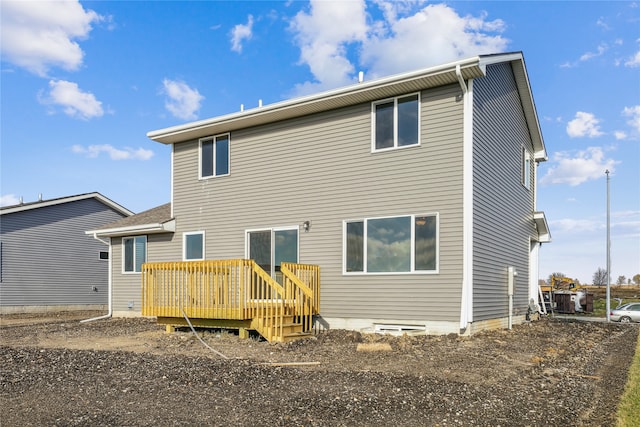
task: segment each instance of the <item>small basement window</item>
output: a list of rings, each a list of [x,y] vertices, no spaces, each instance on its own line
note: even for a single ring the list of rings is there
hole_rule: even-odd
[[[109,255],[108,251],[100,251],[99,254],[99,259],[102,260],[107,260],[109,259]]]

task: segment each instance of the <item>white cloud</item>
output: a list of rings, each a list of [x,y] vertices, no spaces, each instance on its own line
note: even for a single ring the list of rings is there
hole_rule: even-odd
[[[84,54],[76,40],[81,40],[87,37],[92,28],[91,23],[102,21],[103,17],[91,10],[85,10],[78,1],[10,1],[2,0],[1,24],[2,56],[8,61],[37,75],[45,76],[50,67],[60,67],[69,71],[77,70],[82,64]]]
[[[563,219],[553,220],[549,221],[550,228],[555,232],[578,233],[591,232],[603,228],[603,223],[601,220],[565,218]]]
[[[367,28],[365,10],[366,5],[363,0],[340,2],[331,2],[311,0],[309,13],[301,11],[296,15],[290,24],[290,29],[296,34],[295,38],[301,52],[300,62],[308,65],[317,82],[313,83],[308,82],[298,87],[298,93],[308,93],[344,85],[351,82],[351,76],[354,72],[354,67],[347,57],[347,48],[350,43],[361,42],[366,38]]]
[[[242,50],[242,42],[245,40],[250,40],[252,37],[252,30],[254,19],[252,15],[248,15],[248,20],[246,25],[241,24],[235,25],[231,32],[231,49],[241,54]]]
[[[632,107],[625,107],[622,113],[626,117],[630,117],[627,123],[633,130],[636,134],[640,134],[640,104]]]
[[[609,25],[606,21],[604,17],[599,17],[596,22],[596,26],[598,26],[605,30],[610,30],[610,26]]]
[[[574,154],[567,152],[558,152],[553,154],[552,165],[546,174],[540,180],[540,184],[567,184],[571,186],[576,186],[588,181],[603,178],[605,177],[605,171],[609,170],[612,174],[615,170],[615,165],[620,162],[605,158],[605,154],[602,148],[598,147],[590,147]]]
[[[568,122],[566,129],[568,135],[573,138],[578,137],[585,137],[594,138],[603,135],[599,127],[600,120],[596,118],[594,114],[585,112],[577,112],[575,118]]]
[[[163,79],[164,94],[168,97],[165,101],[165,108],[176,117],[185,120],[193,120],[197,118],[197,112],[200,108],[202,99],[204,101],[204,96],[200,95],[197,89],[192,89],[185,82]]]
[[[639,50],[631,57],[625,62],[625,66],[633,68],[638,67],[640,67],[640,50]]]
[[[452,8],[443,4],[434,4],[426,7],[412,15],[395,19],[389,19],[381,26],[387,31],[371,34],[362,47],[362,63],[369,67],[374,76],[387,75],[418,68],[431,66],[474,55],[500,52],[506,49],[508,40],[499,35],[506,27],[502,20],[487,20],[486,13],[479,16],[461,16]]]
[[[292,21],[290,28],[296,35],[296,41],[300,48],[300,62],[309,66],[316,82],[307,82],[297,87],[297,93],[302,94],[342,86],[355,81],[355,61],[349,58],[349,52],[356,50],[360,53],[360,65],[367,69],[366,74],[370,78],[426,67],[474,55],[505,51],[508,41],[499,34],[506,28],[502,20],[488,20],[486,14],[478,16],[461,16],[453,9],[443,4],[429,5],[415,12],[416,3],[380,1],[368,4],[363,1],[331,2],[312,0],[309,12],[299,12]],[[383,13],[383,19],[372,22],[366,11],[367,5],[379,8]]]
[[[628,136],[626,132],[622,131],[614,131],[614,136],[616,139],[617,140],[623,140],[627,139]]]
[[[7,206],[16,205],[20,203],[20,199],[16,196],[13,194],[8,194],[0,196],[0,206]]]
[[[83,92],[76,83],[62,80],[51,80],[49,83],[50,90],[47,96],[40,96],[40,103],[47,105],[54,105],[61,106],[65,114],[71,117],[87,120],[91,118],[103,116],[104,112],[101,102],[97,100],[93,94],[89,92]]]
[[[596,52],[587,52],[582,55],[579,59],[581,61],[587,61],[595,57],[597,57],[603,55],[608,49],[608,45],[605,43],[601,43],[597,48]]]
[[[80,145],[75,145],[71,147],[73,152],[79,154],[83,154],[90,158],[96,158],[102,153],[107,153],[112,160],[149,160],[154,155],[153,151],[141,148],[135,149],[127,147],[123,149],[118,149],[109,144],[104,144],[100,145],[91,145],[87,147],[84,147]]]

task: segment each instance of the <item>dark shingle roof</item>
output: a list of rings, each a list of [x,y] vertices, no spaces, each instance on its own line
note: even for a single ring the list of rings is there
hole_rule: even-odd
[[[166,203],[166,204],[150,209],[105,225],[96,229],[95,231],[127,227],[132,227],[149,224],[161,224],[171,220],[171,203]]]

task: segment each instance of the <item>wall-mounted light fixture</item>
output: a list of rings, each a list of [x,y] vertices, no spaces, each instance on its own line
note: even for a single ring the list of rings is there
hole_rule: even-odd
[[[311,227],[311,221],[304,221],[302,225],[302,227],[305,232],[309,232],[309,231]]]

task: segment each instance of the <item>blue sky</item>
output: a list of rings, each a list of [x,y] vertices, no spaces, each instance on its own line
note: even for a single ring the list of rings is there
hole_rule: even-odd
[[[45,199],[97,191],[137,213],[164,203],[170,199],[170,148],[148,140],[146,132],[224,114],[277,101],[355,83],[360,70],[369,79],[435,65],[480,54],[523,51],[550,161],[539,165],[538,209],[546,212],[554,242],[542,246],[540,278],[558,271],[589,284],[597,268],[606,266],[606,170],[611,171],[611,252],[612,280],[640,274],[640,2],[505,2],[388,2],[384,1],[300,2],[225,2],[221,1],[159,2],[117,1],[65,2],[1,1],[1,44],[0,203],[6,205],[37,200],[40,193]]]

